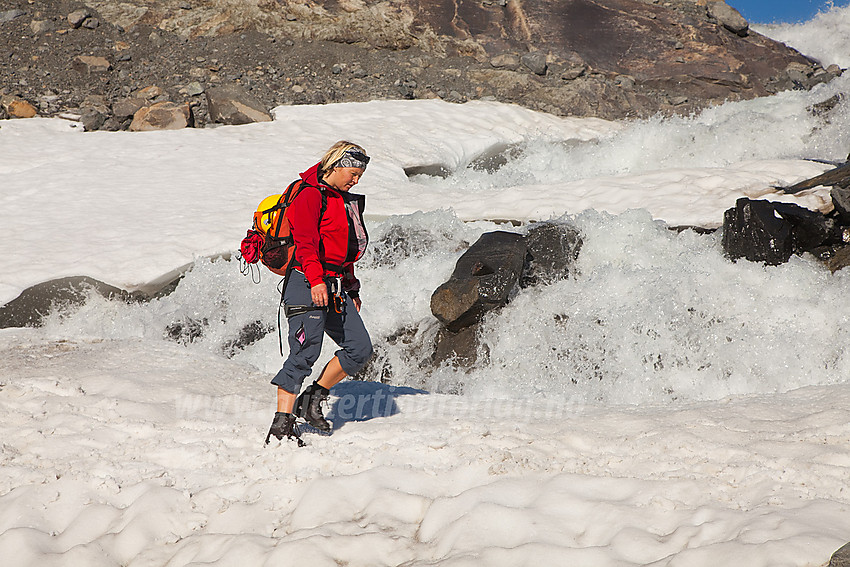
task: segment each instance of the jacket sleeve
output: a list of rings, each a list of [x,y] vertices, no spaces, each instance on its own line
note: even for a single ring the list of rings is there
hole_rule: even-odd
[[[345,266],[342,284],[343,289],[351,298],[355,298],[359,297],[360,283],[354,274],[354,264],[349,264]]]
[[[305,186],[287,209],[287,218],[290,224],[290,230],[296,247],[295,256],[311,287],[322,283],[324,271],[319,258],[319,228],[322,198],[319,190],[311,186]]]

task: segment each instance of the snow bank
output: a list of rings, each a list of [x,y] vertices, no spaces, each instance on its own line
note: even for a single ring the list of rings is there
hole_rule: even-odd
[[[270,417],[266,392],[248,367],[159,342],[62,341],[23,331],[4,332],[0,361],[4,417],[0,425],[4,466],[0,470],[0,553],[18,565],[305,565],[512,565],[538,563],[608,565],[819,565],[845,541],[848,528],[845,491],[850,427],[850,387],[810,387],[787,394],[677,407],[598,407],[533,403],[511,408],[506,402],[432,394],[371,383],[344,383],[333,391],[333,436],[304,432],[310,446],[301,450],[287,443],[261,446]]]

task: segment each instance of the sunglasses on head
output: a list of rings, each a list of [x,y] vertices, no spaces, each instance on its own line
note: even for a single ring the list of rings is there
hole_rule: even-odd
[[[345,154],[360,162],[367,164],[369,163],[370,159],[366,154],[357,150],[347,150]]]

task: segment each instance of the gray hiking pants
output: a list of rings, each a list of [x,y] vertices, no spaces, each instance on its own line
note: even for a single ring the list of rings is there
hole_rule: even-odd
[[[363,368],[372,354],[372,342],[359,314],[350,297],[346,296],[342,313],[336,313],[332,307],[325,310],[308,311],[288,318],[288,336],[289,354],[280,370],[270,382],[288,392],[296,394],[300,392],[304,378],[311,374],[313,366],[320,354],[325,332],[340,348],[335,354],[338,358],[343,371],[350,376],[355,374]],[[312,305],[310,286],[303,274],[293,269],[284,296],[285,305]]]

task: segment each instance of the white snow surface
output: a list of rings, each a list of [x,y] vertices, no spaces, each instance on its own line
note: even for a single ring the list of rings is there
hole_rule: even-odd
[[[6,565],[68,566],[301,565],[819,565],[844,541],[849,527],[846,488],[850,426],[850,388],[810,387],[783,394],[668,407],[660,406],[587,408],[541,404],[512,407],[509,402],[472,399],[348,381],[333,391],[335,433],[329,437],[305,433],[311,445],[302,449],[278,441],[263,449],[262,438],[269,421],[269,389],[250,367],[211,356],[199,356],[173,344],[130,341],[51,340],[29,329],[2,332],[3,466],[0,472],[0,551]],[[363,421],[346,420],[354,406],[340,409],[346,399],[364,400]]]
[[[821,566],[848,540],[850,449],[849,273],[831,273],[810,257],[771,267],[724,259],[717,236],[667,230],[665,225],[717,226],[739,196],[780,199],[812,208],[829,208],[827,187],[791,196],[774,189],[817,175],[847,155],[849,82],[842,78],[808,93],[797,92],[709,109],[697,116],[618,123],[559,118],[492,102],[395,101],[277,108],[274,123],[175,132],[83,133],[66,121],[38,119],[0,123],[0,304],[30,285],[66,275],[86,275],[132,290],[192,267],[173,295],[147,303],[127,305],[93,296],[82,308],[54,313],[41,329],[0,329],[0,559],[12,566],[457,566]],[[274,411],[274,389],[268,382],[281,363],[276,333],[224,357],[228,341],[251,322],[276,323],[276,280],[264,273],[259,286],[239,274],[236,260],[206,259],[235,252],[257,204],[315,162],[326,147],[344,137],[365,145],[373,159],[357,190],[366,194],[372,245],[361,267],[365,319],[391,383],[345,381],[331,391],[329,437],[306,427],[304,449],[287,442],[262,445]],[[488,229],[525,231],[491,219],[551,219],[580,227],[585,239],[574,278],[519,292],[507,308],[483,321],[490,361],[468,374],[446,368],[431,372],[407,348],[432,340],[436,330],[428,305],[431,291],[449,275],[464,246]],[[162,339],[168,323],[203,319],[204,335],[188,345]],[[826,117],[808,109],[838,94],[845,95]],[[442,168],[449,177],[404,175],[412,167]],[[320,369],[334,349],[326,344]]]

